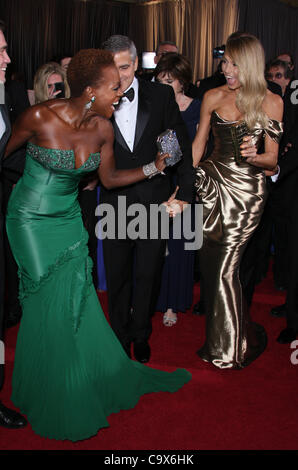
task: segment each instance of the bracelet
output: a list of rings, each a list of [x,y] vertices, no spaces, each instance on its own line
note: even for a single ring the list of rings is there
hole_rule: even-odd
[[[159,174],[165,175],[166,174],[162,171],[158,170],[158,169],[156,166],[154,161],[148,164],[144,165],[143,165],[142,169],[145,176],[149,179]]]

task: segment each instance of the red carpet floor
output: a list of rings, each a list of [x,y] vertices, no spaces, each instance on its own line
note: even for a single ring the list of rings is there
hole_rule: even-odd
[[[223,450],[290,450],[297,449],[298,435],[298,365],[293,365],[290,360],[293,349],[288,345],[281,345],[275,342],[280,330],[285,327],[285,320],[272,318],[269,313],[271,307],[284,302],[284,295],[274,291],[272,279],[269,277],[257,287],[251,312],[254,320],[264,325],[268,334],[268,346],[264,354],[248,367],[239,371],[219,370],[200,360],[195,353],[204,341],[204,318],[194,316],[189,312],[180,315],[176,327],[168,328],[162,326],[162,315],[158,312],[153,319],[153,333],[151,337],[152,356],[149,365],[166,370],[172,370],[178,367],[187,368],[193,375],[193,380],[175,394],[159,393],[143,396],[133,410],[123,411],[109,418],[110,428],[101,430],[96,437],[76,443],[68,441],[56,441],[42,438],[34,434],[30,426],[20,430],[7,430],[0,427],[0,449],[37,450]],[[6,343],[6,377],[5,386],[1,396],[3,402],[10,407],[11,378],[17,327],[8,331]],[[103,307],[106,311],[106,297],[102,296]],[[198,297],[198,289],[196,285],[195,289],[194,302]]]

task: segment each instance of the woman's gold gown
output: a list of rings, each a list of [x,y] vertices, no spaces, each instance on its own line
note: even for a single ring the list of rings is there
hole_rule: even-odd
[[[245,121],[226,121],[214,111],[211,118],[212,129],[214,136],[215,145],[212,155],[197,168],[196,191],[203,202],[204,232],[203,245],[200,251],[200,265],[204,286],[204,299],[206,307],[206,342],[197,354],[204,360],[212,363],[219,368],[244,368],[264,351],[267,341],[266,333],[262,326],[250,321],[247,307],[243,297],[239,277],[239,270],[241,258],[247,243],[260,221],[266,199],[266,187],[265,174],[261,169],[249,164],[241,158],[239,147],[243,136],[249,134],[258,148],[266,134],[277,143],[282,135],[282,125],[279,121],[270,120],[267,130],[258,126],[252,131],[248,131]]]

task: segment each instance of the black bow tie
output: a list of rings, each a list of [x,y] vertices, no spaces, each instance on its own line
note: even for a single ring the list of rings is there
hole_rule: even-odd
[[[131,103],[134,99],[134,97],[135,93],[134,88],[131,87],[129,90],[124,93],[123,92],[123,97],[126,97]]]

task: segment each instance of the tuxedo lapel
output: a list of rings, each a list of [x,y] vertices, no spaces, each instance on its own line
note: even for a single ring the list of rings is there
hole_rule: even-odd
[[[11,126],[9,118],[7,109],[5,105],[0,105],[0,109],[6,128],[6,129],[0,141],[0,159],[2,160],[7,142],[11,133]]]
[[[131,152],[131,151],[126,142],[116,122],[114,115],[113,115],[111,119],[112,124],[114,129],[114,133],[115,139],[126,151]]]
[[[144,92],[141,81],[139,81],[138,105],[138,110],[136,123],[136,127],[134,145],[134,151],[137,146],[148,122],[149,121],[150,111],[150,102],[148,98]]]
[[[138,109],[137,114],[135,134],[134,143],[134,150],[135,150],[144,132],[146,126],[149,120],[150,114],[150,101],[148,97],[144,91],[141,81],[139,81],[138,102]],[[133,154],[127,144],[116,122],[114,114],[111,119],[112,124],[114,129],[115,140],[127,151],[131,153],[133,159]]]

